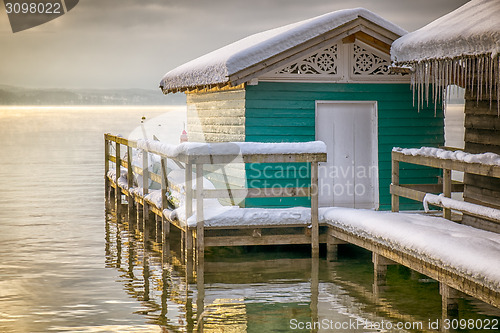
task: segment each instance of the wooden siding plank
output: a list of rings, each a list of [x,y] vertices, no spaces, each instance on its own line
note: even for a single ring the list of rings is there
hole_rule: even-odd
[[[197,103],[209,101],[215,101],[238,100],[244,100],[245,96],[245,89],[237,89],[239,90],[222,91],[214,92],[192,93],[186,95],[186,99],[188,103]]]
[[[500,146],[500,136],[497,131],[478,129],[467,128],[465,132],[465,141],[468,143],[474,143],[479,144],[496,146]]]

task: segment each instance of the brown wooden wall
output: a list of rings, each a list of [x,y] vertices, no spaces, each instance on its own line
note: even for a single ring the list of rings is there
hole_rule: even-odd
[[[187,94],[187,107],[188,111],[187,116],[187,129],[190,142],[236,142],[245,141],[245,90],[244,89],[190,93]]]
[[[491,108],[489,94],[484,94],[479,102],[477,102],[477,95],[469,92],[466,93],[465,118],[465,151],[472,153],[480,153],[491,152],[500,154],[500,118],[498,114],[498,105],[496,99],[496,95],[492,96]],[[465,201],[488,206],[500,209],[500,179],[488,177],[466,174],[464,178],[465,187],[464,192],[464,197]],[[491,231],[500,232],[500,224],[464,215],[463,223]]]

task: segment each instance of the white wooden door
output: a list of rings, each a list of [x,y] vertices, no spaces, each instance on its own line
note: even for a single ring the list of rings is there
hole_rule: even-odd
[[[319,170],[319,206],[331,206],[378,209],[378,152],[377,129],[377,107],[376,102],[317,101],[316,106],[316,139],[324,142],[327,146],[327,162],[320,163]]]

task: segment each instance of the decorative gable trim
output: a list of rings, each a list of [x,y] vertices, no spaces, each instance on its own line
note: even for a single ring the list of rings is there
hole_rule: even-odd
[[[292,82],[296,81],[321,82],[333,82],[344,83],[355,82],[359,83],[388,82],[409,82],[409,76],[394,73],[389,70],[390,63],[390,55],[359,40],[354,41],[339,42],[317,51],[312,52],[306,55],[302,59],[290,62],[272,71],[265,74],[258,78],[259,81],[287,81]]]
[[[339,68],[341,64],[339,56],[339,46],[337,44],[309,55],[305,58],[293,63],[285,65],[274,72],[274,75],[281,77],[295,78],[300,77],[310,77],[314,78],[318,76],[325,76],[330,78],[339,77]]]

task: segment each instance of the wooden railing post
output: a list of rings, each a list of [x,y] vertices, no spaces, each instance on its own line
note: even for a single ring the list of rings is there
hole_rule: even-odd
[[[105,145],[104,145],[105,165],[105,170],[104,174],[105,184],[105,196],[106,200],[109,200],[110,187],[109,178],[108,180],[109,164],[109,146],[110,144],[107,138],[107,136],[105,133],[104,138]]]
[[[142,169],[143,174],[142,176],[143,186],[142,191],[143,189],[143,227],[144,243],[146,243],[149,238],[149,228],[148,224],[149,218],[149,208],[146,202],[145,198],[149,191],[149,180],[148,157],[148,153],[146,150],[142,150],[142,154],[143,158],[142,163]]]
[[[399,172],[399,161],[395,159],[397,158],[395,157],[396,153],[392,152],[391,157],[392,163],[391,184],[394,186],[398,186],[400,185]],[[396,194],[391,194],[391,208],[392,212],[399,212],[399,196]]]
[[[161,216],[162,236],[162,250],[163,258],[167,258],[170,251],[169,247],[170,243],[170,223],[165,217],[164,211],[167,207],[167,199],[166,195],[168,186],[167,163],[166,158],[161,158],[161,193],[162,203],[161,208],[162,212]]]
[[[127,146],[127,174],[128,196],[128,213],[129,223],[134,217],[134,197],[131,193],[130,191],[133,186],[133,181],[132,154],[132,148],[129,146]]]
[[[311,238],[312,256],[319,256],[319,221],[318,212],[319,208],[318,191],[318,162],[311,162],[311,223],[312,227],[311,232]]]
[[[191,267],[192,266],[188,263],[192,263],[193,250],[192,235],[189,230],[188,220],[192,213],[192,202],[193,198],[192,183],[192,164],[188,161],[185,166],[185,216],[186,220],[185,231],[185,257],[187,266]]]
[[[197,223],[196,228],[196,271],[198,291],[197,300],[197,305],[198,309],[197,314],[197,318],[199,322],[199,329],[203,329],[202,316],[204,309],[204,299],[205,295],[204,288],[204,251],[205,247],[204,242],[204,228],[203,195],[203,164],[197,163],[196,166],[196,219]]]
[[[203,202],[203,164],[198,163],[196,166],[196,218],[197,222],[196,233],[196,252],[198,264],[203,264],[204,256],[204,225]]]
[[[449,169],[443,169],[443,195],[448,198],[451,198],[451,170]],[[451,210],[447,208],[443,208],[443,217],[447,219],[451,219]]]
[[[116,159],[115,168],[116,177],[115,182],[116,187],[115,188],[115,203],[116,215],[118,220],[120,219],[121,209],[121,189],[118,185],[118,179],[120,178],[121,172],[121,154],[120,149],[121,145],[117,142],[115,142]]]

